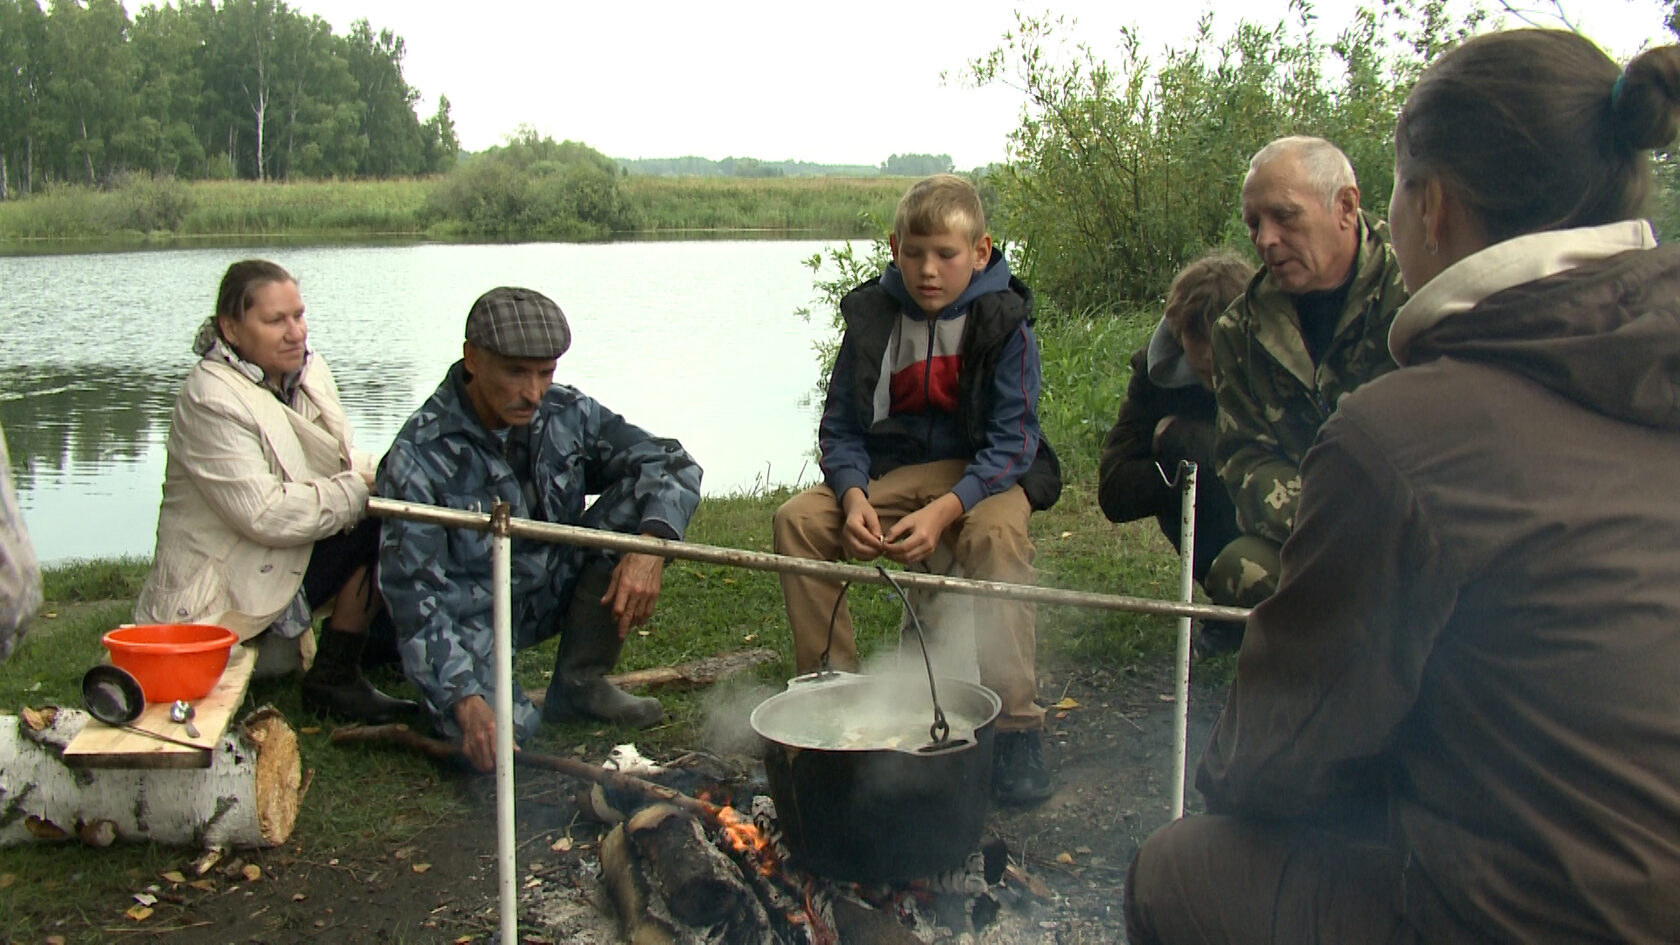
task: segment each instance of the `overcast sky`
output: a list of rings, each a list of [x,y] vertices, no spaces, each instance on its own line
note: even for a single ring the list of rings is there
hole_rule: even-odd
[[[471,0],[449,4],[432,0],[287,0],[297,10],[325,18],[342,35],[358,17],[394,31],[406,40],[405,78],[423,95],[422,118],[434,110],[438,94],[448,95],[461,143],[473,151],[498,143],[522,121],[553,137],[580,140],[613,157],[736,156],[877,165],[893,152],[949,153],[962,170],[1005,158],[1007,134],[1017,123],[1022,99],[1008,88],[969,89],[956,79],[968,61],[992,50],[1015,24],[1014,10],[1050,11],[1078,20],[1077,39],[1104,53],[1117,49],[1119,28],[1135,23],[1149,53],[1183,42],[1203,12],[1213,10],[1216,32],[1225,33],[1241,18],[1271,24],[1286,16],[1286,0],[1071,0],[1033,5],[1022,0],[850,0],[838,3],[748,0],[700,3],[659,0]],[[1659,0],[1561,0],[1583,31],[1620,60],[1663,35]],[[1358,0],[1316,0],[1324,39],[1334,38],[1359,4]]]

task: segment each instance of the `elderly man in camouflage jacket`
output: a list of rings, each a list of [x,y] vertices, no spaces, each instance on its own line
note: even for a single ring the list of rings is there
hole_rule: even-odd
[[[1222,604],[1253,607],[1277,587],[1279,549],[1294,527],[1300,489],[1299,463],[1343,395],[1396,367],[1387,345],[1388,329],[1406,296],[1385,223],[1361,211],[1355,175],[1344,153],[1324,139],[1294,136],[1274,140],[1254,155],[1242,190],[1242,214],[1263,266],[1245,292],[1214,325],[1212,337],[1218,419],[1217,470],[1234,500],[1240,536],[1219,552],[1205,582],[1210,597]],[[1205,625],[1197,648],[1205,653],[1237,645],[1241,626]]]
[[[486,512],[498,498],[509,503],[516,517],[680,540],[699,499],[701,469],[675,440],[654,437],[573,388],[552,383],[558,358],[570,345],[569,327],[555,302],[530,289],[495,288],[475,301],[467,320],[464,353],[437,390],[400,430],[379,472],[377,491],[388,498]],[[490,538],[485,534],[393,519],[382,527],[379,583],[397,631],[405,671],[421,690],[441,732],[460,741],[466,758],[481,771],[494,767],[493,713],[488,702],[494,683]],[[559,634],[556,663],[539,718],[550,722],[581,716],[646,727],[664,714],[658,700],[627,695],[603,678],[616,662],[628,630],[650,618],[660,590],[663,558],[630,552],[615,560],[607,553],[535,540],[515,543],[511,573],[514,644],[520,648]],[[514,720],[520,741],[537,731],[539,712],[516,686]]]

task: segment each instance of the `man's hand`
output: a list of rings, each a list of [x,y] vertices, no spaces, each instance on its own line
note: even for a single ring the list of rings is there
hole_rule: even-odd
[[[885,554],[891,559],[902,564],[912,564],[925,559],[934,551],[947,528],[963,515],[961,500],[951,493],[947,493],[928,505],[900,519],[885,536],[886,545]]]
[[[842,533],[842,545],[848,557],[860,560],[871,560],[883,554],[886,550],[877,513],[861,488],[848,488],[842,498],[842,506],[845,518]]]
[[[617,623],[618,636],[623,639],[631,628],[643,624],[651,618],[661,587],[664,559],[657,555],[626,553],[614,569],[607,589],[600,602],[610,608]]]
[[[452,707],[455,720],[462,733],[461,749],[468,761],[480,772],[489,772],[494,769],[495,757],[495,719],[494,712],[482,695],[474,695],[458,700]]]

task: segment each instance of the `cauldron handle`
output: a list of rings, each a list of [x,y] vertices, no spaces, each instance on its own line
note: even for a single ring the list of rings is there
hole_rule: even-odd
[[[922,653],[930,687],[930,696],[933,706],[934,720],[930,728],[930,735],[935,745],[941,745],[950,738],[950,727],[938,699],[934,675],[922,625],[904,589],[884,566],[877,565],[876,569],[894,589],[901,599],[915,629]]]
[[[832,646],[833,633],[839,609],[844,601],[851,582],[847,581],[842,583],[831,612],[824,649],[820,655],[817,671],[818,675],[824,675],[830,673],[830,654]]]

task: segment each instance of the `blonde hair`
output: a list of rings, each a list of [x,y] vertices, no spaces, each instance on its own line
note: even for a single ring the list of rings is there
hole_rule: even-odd
[[[945,231],[966,231],[970,245],[977,244],[986,232],[985,214],[978,192],[968,180],[953,174],[943,173],[931,176],[913,184],[899,201],[895,212],[893,234],[898,237],[909,235],[926,236]]]

